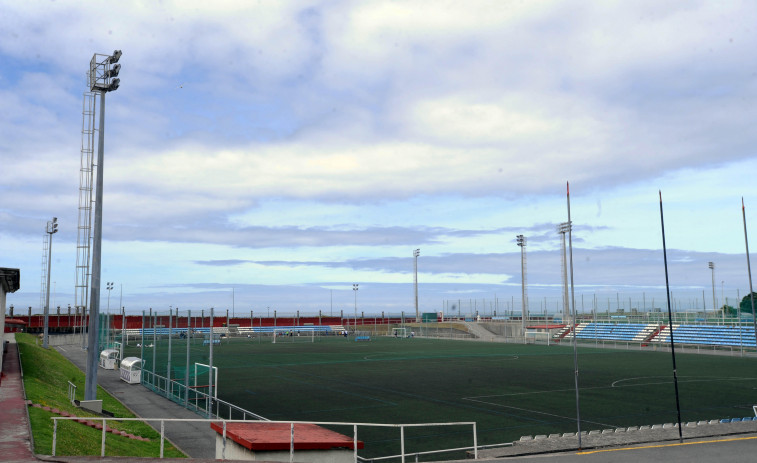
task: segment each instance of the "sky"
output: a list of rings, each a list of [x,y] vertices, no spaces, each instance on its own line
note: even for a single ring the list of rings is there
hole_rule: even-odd
[[[522,256],[515,235],[526,235],[526,277],[530,310],[561,311],[561,237],[556,227],[568,219],[566,187],[570,182],[574,287],[580,311],[598,308],[664,307],[665,283],[659,193],[663,198],[669,279],[676,309],[713,306],[749,293],[742,201],[748,230],[757,230],[756,152],[757,68],[752,58],[757,44],[757,3],[745,1],[625,1],[621,2],[517,1],[119,1],[85,2],[32,0],[0,3],[0,265],[21,269],[21,288],[6,303],[41,312],[42,264],[46,222],[57,216],[60,231],[52,237],[51,307],[74,305],[83,104],[90,58],[121,49],[120,89],[106,95],[101,309],[153,310],[231,310],[233,314],[349,313],[414,313],[414,249],[420,249],[417,274],[420,312],[520,309]],[[116,284],[109,296],[104,282]]]

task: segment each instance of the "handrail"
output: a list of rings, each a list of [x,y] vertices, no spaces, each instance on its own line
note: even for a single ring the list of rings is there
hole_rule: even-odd
[[[68,381],[68,397],[69,401],[73,404],[75,404],[75,396],[76,394],[77,386],[70,381]]]
[[[294,460],[294,424],[312,424],[326,426],[353,426],[354,463],[364,460],[357,455],[357,426],[372,427],[400,428],[402,454],[390,458],[399,458],[404,463],[406,456],[445,452],[450,451],[474,449],[474,459],[477,459],[479,446],[477,441],[476,422],[423,423],[403,424],[371,423],[322,422],[312,421],[267,421],[267,423],[290,424],[290,463]],[[473,431],[473,446],[469,447],[426,452],[405,452],[404,429],[410,427],[443,426],[466,426],[471,424]],[[227,439],[226,432],[226,424],[236,422],[249,423],[249,420],[201,419],[155,418],[124,418],[107,417],[103,418],[89,418],[93,420],[102,420],[101,457],[105,457],[105,439],[108,421],[160,421],[160,458],[164,458],[165,422],[223,422],[223,444],[221,459],[225,460],[226,443]],[[53,425],[52,456],[56,456],[57,430],[59,420],[77,420],[81,417],[55,417],[51,417]],[[390,457],[379,457],[372,460],[386,459]]]

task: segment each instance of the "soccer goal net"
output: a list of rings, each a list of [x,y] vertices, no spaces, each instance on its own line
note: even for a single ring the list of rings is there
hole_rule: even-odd
[[[208,394],[210,390],[210,366],[206,364],[196,363],[194,365],[194,373],[190,380],[191,388],[198,392]],[[213,389],[212,393],[213,397],[217,399],[218,395],[218,367],[214,366],[213,369],[213,377],[212,381]]]
[[[407,328],[403,327],[395,327],[397,328],[392,328],[392,336],[394,337],[401,338],[405,338],[409,336],[409,331]]]

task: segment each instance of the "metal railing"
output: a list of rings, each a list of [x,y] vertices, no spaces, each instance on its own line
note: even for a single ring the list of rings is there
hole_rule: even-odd
[[[76,394],[77,386],[70,381],[68,381],[68,397],[69,401],[73,404],[75,404],[75,398]]]
[[[155,374],[150,371],[142,370],[142,385],[156,393],[169,399],[205,417],[233,420],[235,416],[243,421],[250,420],[257,420],[268,421],[267,418],[216,397],[211,397],[206,393],[173,380],[169,381],[166,377]]]
[[[402,463],[406,462],[405,457],[447,452],[467,450],[474,450],[474,459],[478,459],[478,448],[476,422],[429,423],[409,424],[352,423],[336,422],[281,421],[269,421],[266,423],[290,424],[290,443],[289,447],[290,453],[290,463],[294,461],[295,424],[311,424],[325,426],[349,426],[353,428],[353,454],[354,462],[365,461],[376,461],[393,458],[400,458]],[[415,427],[438,426],[468,426],[472,426],[473,446],[433,451],[405,453],[405,429]],[[401,453],[397,455],[367,459],[358,456],[358,426],[371,427],[400,428],[400,436]],[[222,422],[222,439],[221,460],[226,460],[227,430],[227,423],[242,422],[249,422],[245,420],[201,419],[142,418],[109,418],[91,418],[90,421],[102,421],[101,449],[100,456],[104,457],[108,421],[127,421],[160,422],[160,449],[159,458],[164,458],[165,430],[165,422]],[[56,456],[58,420],[76,420],[80,417],[51,417],[53,424],[52,457]]]

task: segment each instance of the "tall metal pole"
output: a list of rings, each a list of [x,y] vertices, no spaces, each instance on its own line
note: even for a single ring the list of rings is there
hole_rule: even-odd
[[[186,340],[186,351],[185,374],[184,380],[185,390],[185,407],[188,408],[190,387],[189,386],[189,375],[190,355],[191,327],[191,310],[189,310],[187,317],[187,328],[185,340]]]
[[[104,342],[105,347],[109,348],[110,346],[111,331],[110,310],[109,306],[110,300],[111,292],[113,288],[113,282],[106,282],[106,289],[108,292],[107,302],[106,317],[104,325],[105,339],[105,344]]]
[[[526,237],[523,235],[516,235],[517,244],[521,249],[521,262],[522,288],[522,331],[525,342],[526,321],[527,315],[526,287],[526,274],[525,257]]]
[[[213,398],[214,394],[213,371],[213,358],[214,336],[213,330],[214,320],[214,309],[212,306],[210,309],[210,320],[209,324],[210,328],[209,359],[209,389],[208,387],[209,395],[209,405],[207,410],[209,417],[213,417]],[[274,338],[275,340],[275,333]]]
[[[417,270],[417,266],[418,258],[420,253],[420,249],[415,249],[413,253],[414,257],[414,285],[415,301],[416,323],[420,323],[419,307],[418,300],[418,287]]]
[[[97,166],[95,204],[95,212],[93,234],[92,264],[88,336],[88,342],[85,385],[85,400],[96,400],[97,382],[98,354],[97,350],[99,334],[98,326],[99,316],[101,265],[102,222],[103,188],[104,148],[105,102],[105,91],[100,91],[100,107]]]
[[[122,312],[122,320],[121,343],[121,349],[120,358],[123,359],[123,348],[124,344],[125,326],[126,328],[125,320],[126,318],[125,313],[125,309],[122,304],[123,288],[123,284],[120,284],[119,307]],[[126,338],[128,342],[128,335]]]
[[[744,227],[745,241],[746,252],[748,271],[750,294],[751,306],[753,318],[753,324],[755,331],[755,340],[757,344],[757,314],[755,314],[755,308],[754,293],[752,285],[752,281],[750,260],[748,244],[747,231],[745,215],[745,211],[744,202],[742,196],[742,214]],[[740,307],[740,301],[738,301],[739,305]]]
[[[568,264],[566,240],[566,233],[569,231],[570,225],[569,223],[561,223],[558,227],[558,232],[561,236],[562,266],[561,270],[563,282],[563,300],[564,318],[566,322],[569,322],[570,312],[569,285],[568,284],[568,270],[567,266]],[[575,331],[574,334],[574,340],[575,338]]]
[[[126,336],[126,319],[125,310],[122,306],[121,309],[122,320],[121,329],[121,339],[119,357],[123,361],[123,355],[125,340],[128,342],[128,336]]]
[[[715,281],[714,272],[715,266],[714,262],[708,262],[708,266],[711,270],[712,278],[712,288],[713,310],[717,312],[717,306],[715,294]]]
[[[101,268],[102,224],[104,152],[105,110],[105,93],[118,89],[121,80],[116,78],[120,69],[120,64],[116,64],[122,54],[120,50],[116,50],[101,62],[97,62],[97,54],[94,55],[90,63],[89,76],[90,91],[100,91],[100,113],[98,131],[98,148],[94,223],[93,234],[92,266],[90,291],[90,310],[85,386],[85,400],[95,400],[97,389],[98,338],[99,334],[98,330]]]
[[[570,268],[572,313],[573,323],[572,321],[573,339],[574,367],[575,399],[576,399],[577,433],[579,450],[582,446],[581,433],[579,389],[579,375],[577,351],[576,321],[575,310],[574,282],[573,279],[573,264],[572,241],[572,226],[570,208],[569,183],[566,183],[567,191],[567,208],[568,216],[567,229],[569,238],[570,254]]]
[[[172,357],[172,340],[173,318],[173,310],[172,306],[169,306],[168,331],[168,342],[167,365],[167,371],[166,375],[167,381],[167,385],[170,389],[172,378],[172,367],[171,363]]]
[[[52,221],[48,221],[46,227],[46,232],[49,236],[48,248],[47,269],[46,301],[44,309],[43,348],[48,349],[49,317],[50,284],[51,274],[51,259],[52,235],[57,232],[57,218],[53,217]]]
[[[141,368],[144,368],[144,362],[145,364],[144,355],[144,348],[145,340],[144,342],[145,326],[145,310],[143,310],[142,313],[142,318],[140,346],[140,352]],[[145,381],[144,380],[145,375],[142,375],[141,381]]]
[[[356,334],[357,336],[357,306],[356,302],[357,298],[357,293],[359,284],[353,284],[354,298],[354,324],[353,322],[355,336]]]
[[[672,325],[673,323],[670,296],[669,280],[667,262],[665,235],[664,227],[663,206],[661,194],[659,190],[661,224],[664,260],[666,285],[667,303],[669,322],[668,326],[669,330],[673,369],[673,374],[677,414],[677,418],[679,438],[679,442],[683,442],[682,436],[681,423],[680,407],[678,386],[676,360]]]

